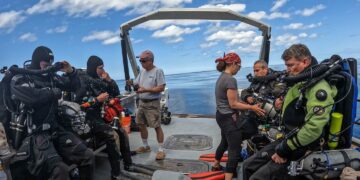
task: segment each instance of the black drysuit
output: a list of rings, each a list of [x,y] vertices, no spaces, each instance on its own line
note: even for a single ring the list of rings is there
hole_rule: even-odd
[[[123,158],[123,162],[125,166],[129,166],[132,164],[131,155],[128,137],[125,131],[120,128],[118,129],[113,129],[110,125],[105,123],[101,115],[101,112],[103,103],[97,102],[96,102],[86,109],[86,120],[91,123],[91,132],[96,138],[105,142],[107,146],[106,150],[108,154],[111,167],[112,168],[111,173],[114,176],[118,176],[120,172],[120,156],[114,139],[113,132],[115,130],[119,136],[120,142],[120,151]],[[119,89],[115,81],[108,82],[97,77],[98,76],[93,77],[89,72],[81,72],[80,78],[81,80],[81,87],[76,90],[75,97],[75,102],[81,104],[93,98],[95,98],[102,93],[106,92],[109,93],[109,97],[117,97],[120,93]]]
[[[76,79],[76,72],[74,71],[67,77],[62,77],[55,74],[39,75],[17,75],[13,77],[10,86],[12,98],[16,103],[22,102],[28,110],[33,110],[32,117],[32,133],[27,135],[18,149],[17,154],[14,158],[14,162],[11,166],[13,179],[30,179],[31,175],[36,179],[69,179],[69,171],[72,169],[67,165],[76,164],[79,168],[83,179],[91,179],[93,170],[93,153],[78,137],[71,133],[64,130],[59,124],[56,119],[58,100],[61,96],[61,90],[71,90],[78,82]],[[21,169],[25,165],[27,169]]]

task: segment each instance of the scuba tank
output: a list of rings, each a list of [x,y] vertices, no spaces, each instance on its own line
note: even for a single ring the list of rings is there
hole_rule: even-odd
[[[356,149],[331,150],[322,152],[320,151],[314,152],[308,156],[299,163],[295,161],[292,161],[289,167],[289,175],[303,175],[309,179],[331,179],[339,177],[342,171],[346,167],[350,167],[356,170],[360,170],[360,148]]]
[[[10,123],[10,128],[12,140],[12,144],[15,149],[19,148],[20,145],[22,141],[26,134],[25,130],[26,122],[26,111],[24,107],[25,106],[22,102],[20,105],[20,113],[18,114],[12,113],[11,118],[12,116]]]
[[[343,119],[343,115],[341,113],[335,112],[331,114],[330,130],[329,132],[328,147],[331,149],[335,149],[338,145],[339,137],[338,133],[341,131],[341,127]]]

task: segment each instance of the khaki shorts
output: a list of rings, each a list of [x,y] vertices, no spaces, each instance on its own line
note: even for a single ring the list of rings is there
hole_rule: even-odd
[[[136,123],[139,124],[147,125],[152,128],[155,128],[160,127],[161,123],[160,110],[160,99],[152,101],[148,102],[145,102],[141,100],[140,99],[139,104],[136,116]]]

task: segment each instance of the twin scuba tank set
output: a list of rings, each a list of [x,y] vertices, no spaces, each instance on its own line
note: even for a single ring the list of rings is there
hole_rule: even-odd
[[[22,102],[14,102],[14,97],[11,96],[10,91],[10,83],[17,80],[16,75],[30,76],[29,75],[41,76],[45,74],[54,73],[58,71],[63,68],[63,64],[60,62],[58,62],[53,65],[49,66],[45,69],[42,70],[36,69],[20,68],[16,65],[11,66],[9,69],[7,67],[3,67],[0,72],[4,74],[4,77],[1,82],[2,89],[1,100],[3,100],[4,112],[9,112],[10,114],[8,117],[10,118],[9,123],[9,127],[10,141],[13,147],[16,149],[20,146],[22,141],[26,136],[27,134],[31,134],[38,129],[41,128],[45,130],[51,127],[47,124],[43,124],[43,127],[36,127],[32,122],[32,117],[33,109],[28,107]],[[29,82],[28,84],[30,87],[34,87],[33,83]],[[24,62],[24,67],[26,67],[25,63],[29,61]]]

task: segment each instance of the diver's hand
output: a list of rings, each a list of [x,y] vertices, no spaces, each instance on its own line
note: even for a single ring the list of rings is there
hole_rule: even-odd
[[[250,110],[254,111],[258,116],[265,116],[265,110],[264,110],[260,108],[260,104],[254,104],[256,105],[251,105],[251,106]]]
[[[283,102],[283,99],[281,98],[277,98],[274,103],[275,109],[277,110],[281,110]]]
[[[247,103],[252,104],[254,103],[254,98],[250,96],[251,97],[247,97],[246,99]]]
[[[281,157],[276,153],[274,154],[273,154],[271,158],[275,163],[279,164],[283,164],[287,162],[287,159]]]
[[[59,70],[68,74],[72,73],[73,71],[73,69],[70,63],[66,61],[63,61],[61,62],[63,66],[64,67],[61,69]]]
[[[107,72],[103,72],[101,75],[101,79],[102,79],[108,82],[111,82],[111,79],[108,73]]]
[[[101,93],[100,95],[96,97],[97,101],[100,102],[104,102],[109,96],[109,94],[107,93]]]
[[[60,99],[62,97],[62,93],[61,89],[57,88],[53,88],[51,89],[53,93],[55,98],[58,99]]]

